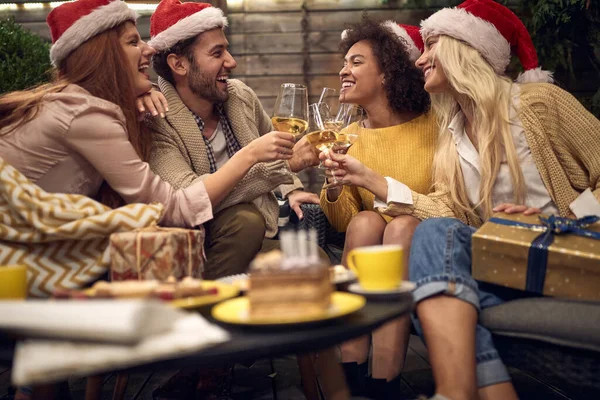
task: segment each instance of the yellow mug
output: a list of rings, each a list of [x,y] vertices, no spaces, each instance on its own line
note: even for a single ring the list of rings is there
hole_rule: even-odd
[[[348,267],[357,275],[360,286],[366,290],[392,290],[398,288],[402,280],[404,266],[403,249],[400,245],[380,245],[378,246],[370,246],[355,248],[348,253],[347,260]]]
[[[0,299],[26,299],[27,295],[27,267],[24,265],[10,265],[8,266],[0,266]]]

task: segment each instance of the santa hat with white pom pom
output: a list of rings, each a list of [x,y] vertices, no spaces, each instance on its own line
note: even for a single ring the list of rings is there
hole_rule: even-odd
[[[518,83],[539,82],[553,82],[552,72],[542,70],[538,63],[538,57],[529,33],[520,19],[508,8],[492,0],[468,0],[453,8],[445,8],[435,13],[421,23],[421,34],[424,40],[431,35],[446,35],[464,42],[477,50],[499,75],[503,74],[510,61],[511,49],[514,50],[524,69],[517,79]]]

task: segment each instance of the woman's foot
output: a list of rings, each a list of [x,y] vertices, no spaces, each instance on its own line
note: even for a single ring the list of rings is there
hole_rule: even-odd
[[[367,362],[360,364],[356,362],[343,362],[342,366],[346,380],[346,382],[352,396],[367,396],[367,386],[368,364]]]
[[[385,380],[387,379],[375,379],[371,377],[367,377],[367,387],[368,391],[367,396],[375,400],[397,399],[400,392],[401,394],[401,376],[398,376],[390,381]]]

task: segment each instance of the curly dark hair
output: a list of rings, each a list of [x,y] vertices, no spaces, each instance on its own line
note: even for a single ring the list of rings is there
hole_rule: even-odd
[[[198,36],[195,36],[181,41],[172,46],[171,48],[163,50],[154,54],[151,61],[153,68],[158,75],[168,81],[173,85],[175,85],[172,71],[167,61],[167,57],[171,54],[174,54],[178,56],[185,56],[190,63],[194,63],[193,46]]]
[[[398,112],[415,112],[424,113],[430,108],[430,95],[425,91],[423,74],[409,58],[409,54],[406,50],[406,42],[380,23],[363,15],[362,22],[349,26],[346,37],[341,42],[339,47],[344,56],[354,44],[360,41],[367,41],[371,44],[371,48],[380,68],[384,75],[387,98],[393,111]]]

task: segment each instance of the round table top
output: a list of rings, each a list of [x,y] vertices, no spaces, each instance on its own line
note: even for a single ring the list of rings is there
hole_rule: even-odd
[[[385,301],[367,301],[365,307],[347,316],[337,319],[320,323],[277,326],[239,326],[224,324],[217,321],[208,316],[209,321],[218,324],[229,332],[231,336],[230,341],[199,351],[193,355],[146,364],[143,368],[180,368],[186,366],[206,366],[225,365],[245,361],[252,361],[263,358],[273,358],[289,354],[301,354],[321,350],[360,336],[367,334],[385,323],[407,314],[411,311],[413,303],[411,293],[406,293],[393,300]]]
[[[272,358],[290,354],[301,354],[321,350],[366,334],[387,322],[409,313],[413,305],[411,293],[406,293],[393,300],[381,301],[367,301],[365,307],[348,316],[319,323],[277,326],[236,326],[221,323],[205,315],[209,321],[218,324],[230,333],[231,340],[184,357],[175,357],[170,359],[146,363],[127,370],[148,369],[174,369],[189,366],[199,367],[225,365],[264,358]],[[14,349],[14,341],[0,335],[0,365],[11,366]]]

